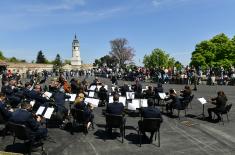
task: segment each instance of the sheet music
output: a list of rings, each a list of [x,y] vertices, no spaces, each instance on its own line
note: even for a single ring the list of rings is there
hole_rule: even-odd
[[[85,98],[84,102],[87,104],[89,103],[94,107],[98,107],[99,101],[99,99],[89,98]]]
[[[91,97],[90,102],[93,107],[98,107],[99,101],[99,99],[96,99],[92,98]]]
[[[109,96],[109,103],[113,103],[113,96]]]
[[[98,85],[98,87],[97,85],[98,92],[102,86],[103,85]]]
[[[140,108],[140,99],[134,99],[133,98],[132,103],[136,108]]]
[[[46,107],[40,106],[36,113],[36,115],[42,115],[43,112],[45,108]]]
[[[134,104],[130,103],[128,103],[128,110],[136,110],[136,108]]]
[[[32,101],[30,101],[30,105],[33,107],[36,101],[34,100]]]
[[[89,90],[94,91],[95,91],[96,87],[97,86],[93,85],[89,88]]]
[[[54,110],[54,108],[48,107],[44,115],[45,118],[50,119],[52,114]]]
[[[84,102],[87,104],[92,102],[90,100],[93,98],[85,98]]]
[[[164,93],[158,93],[160,98],[163,99],[167,98],[166,97],[166,94]]]
[[[50,98],[52,95],[52,93],[48,92],[44,92],[44,94],[42,96],[48,99],[50,99]]]
[[[202,104],[206,104],[208,102],[204,99],[206,98],[200,97],[202,98],[198,98],[199,102]]]
[[[125,107],[126,103],[126,97],[120,96],[119,98],[119,102],[121,102]]]
[[[88,96],[90,97],[94,97],[95,92],[90,91]]]
[[[135,97],[135,93],[133,92],[126,92],[126,98],[129,99],[134,99]]]
[[[69,93],[65,94],[70,96],[70,99],[66,99],[66,101],[74,102],[76,98],[77,95],[75,94],[67,94]]]
[[[147,100],[148,99],[141,99],[140,102],[140,107],[148,107]]]
[[[104,87],[107,91],[108,89],[108,85],[105,85]]]

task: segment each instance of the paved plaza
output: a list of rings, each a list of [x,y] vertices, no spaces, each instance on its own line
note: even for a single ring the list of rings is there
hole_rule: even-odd
[[[168,116],[163,114],[163,122],[160,129],[161,145],[159,148],[156,140],[152,144],[148,144],[144,138],[142,147],[139,147],[138,142],[138,137],[136,128],[141,117],[133,117],[126,115],[127,119],[126,126],[126,136],[123,143],[121,143],[121,137],[113,138],[113,139],[106,136],[105,129],[105,118],[102,114],[102,110],[105,107],[99,107],[94,109],[95,119],[95,130],[89,130],[89,132],[86,136],[83,132],[76,132],[72,134],[68,131],[57,128],[49,128],[49,138],[44,143],[45,151],[50,155],[105,155],[105,154],[109,155],[134,154],[138,155],[149,154],[147,155],[155,154],[178,155],[186,154],[187,155],[202,155],[207,154],[220,155],[230,155],[235,154],[235,110],[233,106],[229,114],[230,121],[228,123],[226,116],[224,116],[224,123],[215,123],[206,121],[197,116],[202,113],[202,106],[197,99],[199,96],[208,99],[217,95],[217,91],[222,90],[224,91],[228,98],[228,103],[235,103],[235,86],[218,86],[198,85],[198,91],[193,91],[194,96],[195,96],[192,102],[192,109],[188,108],[186,117],[184,117],[184,112],[181,112],[180,120],[176,117],[171,118]],[[4,138],[5,139],[0,138],[0,150],[5,150],[5,148],[12,145],[13,137],[9,135]],[[165,91],[169,91],[169,88],[174,88],[178,92],[185,86],[183,85],[164,84]],[[111,80],[100,78],[100,81],[106,83],[111,87]],[[205,105],[205,113],[207,117],[207,107],[214,107],[209,103]],[[142,83],[143,86],[148,85],[157,86],[153,83]],[[31,153],[33,154],[40,154],[40,149],[36,152]],[[119,85],[123,85],[123,81],[119,81]],[[173,115],[177,115],[176,110]],[[89,81],[93,80],[92,76]]]

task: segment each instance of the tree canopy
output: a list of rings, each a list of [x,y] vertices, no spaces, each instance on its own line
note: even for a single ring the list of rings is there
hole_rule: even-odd
[[[47,63],[48,62],[44,55],[42,51],[40,50],[37,55],[36,62],[37,63]]]
[[[95,63],[94,61],[93,66],[98,66],[99,67],[106,66],[111,68],[117,65],[118,61],[116,58],[109,55],[106,55],[98,59],[95,59]]]
[[[53,70],[56,71],[60,71],[62,68],[63,64],[61,58],[59,54],[57,54],[55,60],[51,63],[53,63]]]
[[[124,67],[126,62],[131,62],[133,57],[134,57],[134,49],[128,46],[128,42],[127,39],[123,38],[118,38],[120,39],[117,39],[110,41],[111,48],[110,55],[118,60],[118,65],[119,63],[120,67]]]
[[[190,64],[197,68],[200,66],[204,69],[206,69],[208,67],[218,68],[222,66],[226,69],[229,69],[230,67],[235,65],[235,36],[231,39],[227,37],[224,33],[222,33],[213,37],[212,39],[203,41],[196,45],[195,49],[192,53],[191,62]]]
[[[161,68],[171,68],[175,66],[175,62],[176,63],[174,58],[170,57],[171,56],[161,49],[157,48],[155,49],[154,49],[150,55],[145,55],[143,61],[145,67],[148,68],[152,69]],[[177,62],[179,64],[182,66],[181,63]]]

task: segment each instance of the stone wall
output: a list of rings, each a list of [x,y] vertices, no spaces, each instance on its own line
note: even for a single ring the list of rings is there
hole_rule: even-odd
[[[38,70],[36,71],[40,72],[44,70],[51,71],[53,70],[53,65],[51,64],[42,64],[26,63],[11,63],[7,62],[7,70],[11,70],[14,73],[19,72],[17,73],[23,74],[21,73],[26,73],[27,70],[33,71]],[[74,70],[78,70],[82,69],[86,70],[91,69],[93,68],[92,64],[83,64],[80,66],[74,66],[70,65],[66,64],[68,65],[63,66],[63,69],[67,71]]]

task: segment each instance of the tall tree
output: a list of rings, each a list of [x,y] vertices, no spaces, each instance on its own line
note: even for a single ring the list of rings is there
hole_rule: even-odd
[[[4,56],[2,51],[0,51],[0,60],[5,60],[6,58]]]
[[[106,66],[111,68],[116,66],[118,62],[118,60],[114,57],[109,56],[111,55],[106,55],[98,59],[95,59],[95,63],[94,61],[93,66],[98,66],[99,67]]]
[[[42,51],[40,50],[37,55],[36,62],[37,63],[47,63],[47,61]]]
[[[61,70],[63,65],[62,66],[62,61],[60,56],[61,55],[57,54],[55,60],[53,62],[53,70],[56,71],[60,71]]]
[[[195,49],[192,53],[191,61],[191,65],[195,66],[197,69],[200,65],[202,68],[202,69],[206,69],[207,67],[211,67],[218,68],[222,66],[227,69],[228,69],[232,66],[230,65],[235,65],[235,37],[234,37],[231,39],[228,38],[225,34],[221,33],[213,37],[212,39],[203,41],[196,45]]]
[[[110,53],[111,57],[115,57],[118,61],[118,64],[123,68],[127,62],[131,62],[133,57],[134,57],[134,49],[128,46],[127,47],[128,43],[127,39],[123,38],[118,38],[120,39],[117,39],[110,41],[111,49]]]
[[[173,67],[175,63],[175,62],[174,58],[171,58],[166,52],[161,49],[157,48],[158,49],[154,49],[150,55],[145,55],[143,61],[145,67],[152,69],[159,68],[164,68],[162,67],[166,68]]]

